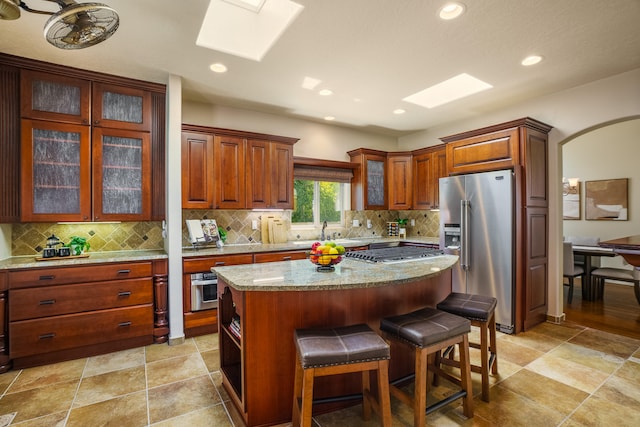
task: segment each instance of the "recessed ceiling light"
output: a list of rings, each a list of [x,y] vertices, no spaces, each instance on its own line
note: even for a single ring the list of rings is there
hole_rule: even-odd
[[[465,73],[463,73],[447,80],[404,98],[402,100],[428,108],[432,108],[473,94],[494,87],[487,83]]]
[[[336,119],[335,118],[334,116],[326,116],[325,115],[324,120],[328,121],[332,121]]]
[[[317,85],[321,83],[321,80],[306,76],[303,80],[302,86],[304,89],[313,90],[317,87]]]
[[[258,14],[261,10],[266,0],[223,0],[227,2],[251,11]]]
[[[529,66],[537,64],[542,61],[542,57],[538,55],[530,55],[521,61],[522,66]]]
[[[327,89],[323,89],[318,92],[320,96],[328,96],[333,94],[333,92],[331,90]]]
[[[406,111],[403,109],[398,108],[398,109],[393,110],[393,113],[397,115],[400,115],[405,113]]]
[[[223,73],[227,71],[227,67],[223,64],[219,63],[215,63],[210,65],[210,70],[216,73]]]
[[[457,2],[449,2],[442,7],[439,11],[439,17],[444,20],[451,20],[456,18],[463,14],[466,8],[464,4]]]

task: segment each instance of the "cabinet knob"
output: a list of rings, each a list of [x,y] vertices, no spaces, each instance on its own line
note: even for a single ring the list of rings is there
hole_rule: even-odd
[[[101,122],[99,120],[95,120],[94,123],[96,125],[97,125]]]
[[[292,257],[290,256],[285,256],[281,259],[283,259],[283,261],[287,261],[292,259]]]

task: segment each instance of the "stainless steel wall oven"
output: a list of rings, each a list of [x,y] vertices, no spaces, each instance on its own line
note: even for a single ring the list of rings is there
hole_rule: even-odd
[[[191,274],[191,311],[198,311],[217,308],[218,304],[217,295],[217,274],[210,272],[204,272]]]

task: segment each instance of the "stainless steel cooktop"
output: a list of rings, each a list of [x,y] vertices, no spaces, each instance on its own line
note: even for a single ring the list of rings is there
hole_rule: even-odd
[[[394,247],[347,252],[345,256],[352,259],[375,263],[395,263],[417,261],[440,256],[445,253],[441,250],[436,248],[432,248],[411,246],[398,246]]]

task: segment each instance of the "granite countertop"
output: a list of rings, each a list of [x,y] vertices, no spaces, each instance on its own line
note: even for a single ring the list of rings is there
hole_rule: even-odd
[[[458,257],[453,255],[443,255],[441,256],[396,264],[372,263],[346,258],[339,264],[335,266],[335,272],[317,272],[316,267],[308,260],[287,261],[258,264],[250,264],[212,268],[225,283],[240,291],[295,291],[336,290],[375,287],[407,283],[437,275],[443,270],[449,269],[458,261]]]
[[[191,247],[187,247],[183,248],[183,258],[194,257],[224,255],[251,253],[270,252],[300,250],[310,250],[311,244],[317,240],[302,240],[296,242],[292,241],[284,243],[276,244],[249,243],[245,244],[227,244],[220,249],[213,247],[203,247],[195,249]],[[372,243],[391,242],[399,241],[420,243],[439,244],[439,237],[411,237],[407,238],[389,237],[362,237],[360,238],[339,239],[335,241],[346,248],[351,247],[366,246]]]
[[[27,268],[48,267],[53,267],[73,265],[79,265],[96,263],[117,262],[141,261],[167,258],[167,254],[163,251],[159,250],[140,250],[138,251],[120,251],[98,252],[89,252],[89,257],[83,258],[74,258],[58,257],[45,261],[35,261],[39,256],[18,256],[9,258],[4,260],[0,260],[0,270],[23,269]]]

